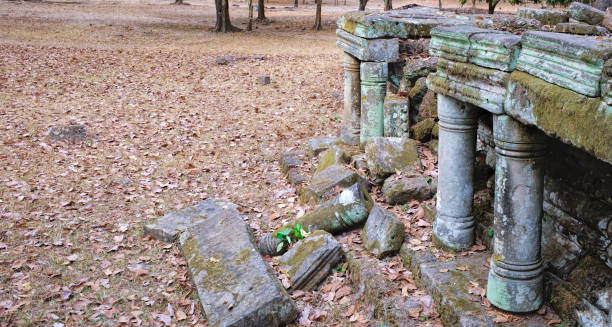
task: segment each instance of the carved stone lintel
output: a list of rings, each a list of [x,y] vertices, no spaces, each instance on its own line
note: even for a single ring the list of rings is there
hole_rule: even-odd
[[[473,170],[474,164],[478,109],[470,104],[459,101],[438,93],[439,139],[439,174],[437,196],[437,214],[434,224],[434,235],[438,244],[454,249],[462,249],[469,248],[473,242],[474,219],[472,214],[473,194]]]
[[[493,251],[488,280],[487,297],[492,304],[504,310],[514,312],[527,312],[536,310],[541,306],[543,299],[543,272],[541,252],[541,235],[543,192],[543,176],[544,170],[542,162],[546,153],[546,143],[540,132],[533,128],[524,125],[506,115],[495,115],[494,120],[494,137],[497,157],[495,174],[494,235]]]

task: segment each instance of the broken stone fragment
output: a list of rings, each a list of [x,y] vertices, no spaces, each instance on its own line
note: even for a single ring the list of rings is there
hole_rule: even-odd
[[[426,76],[432,72],[435,72],[436,70],[438,59],[437,57],[429,57],[429,58],[408,62],[404,65],[403,70],[403,77],[406,87],[412,87],[416,82],[419,78],[428,77]]]
[[[283,326],[294,321],[298,317],[299,311],[284,288],[279,282],[273,271],[254,248],[253,235],[234,204],[225,205],[218,201],[212,200],[206,204],[209,214],[207,218],[188,228],[179,238],[180,247],[186,261],[204,312],[211,326]]]
[[[307,158],[305,152],[301,151],[286,151],[281,154],[280,162],[282,173],[286,173],[292,168],[297,168],[305,164]]]
[[[287,179],[290,184],[294,186],[298,186],[307,183],[308,179],[302,171],[298,168],[291,168],[287,173]]]
[[[601,27],[603,26],[598,26],[580,23],[559,23],[553,28],[553,32],[583,35],[594,35],[598,36],[601,35],[605,36],[610,34],[607,28]]]
[[[48,132],[48,136],[51,142],[60,141],[68,141],[72,142],[81,141],[85,139],[87,135],[87,129],[85,125],[68,125],[66,126],[51,127]]]
[[[411,139],[392,137],[375,137],[368,142],[365,148],[366,159],[371,176],[377,179],[384,179],[399,170],[404,170],[410,167],[416,166],[417,168],[421,168],[421,164],[417,150],[416,141]]]
[[[301,190],[300,199],[303,203],[317,203],[326,198],[337,186],[342,187],[347,187],[363,179],[358,173],[343,165],[334,164],[313,176],[309,184]]]
[[[428,118],[419,122],[415,125],[413,129],[414,137],[417,140],[422,141],[426,141],[431,138],[432,134],[433,126],[434,128],[435,123],[434,119]]]
[[[225,55],[227,56],[219,56],[215,58],[214,62],[218,65],[226,65],[230,63],[234,62],[234,60],[233,56],[229,55]]]
[[[280,240],[276,237],[276,233],[293,228],[299,223],[306,230],[310,232],[317,230],[323,230],[335,234],[355,228],[364,222],[373,205],[373,201],[365,187],[360,183],[356,183],[341,192],[337,197],[321,205],[314,210],[288,224],[285,225],[266,235],[260,240],[259,247],[260,252],[265,255],[280,255],[285,248],[278,252],[276,247],[280,244]]]
[[[423,175],[418,172],[410,171],[399,176],[393,176],[385,180],[382,188],[382,192],[387,203],[395,205],[396,204],[404,204],[409,202],[412,200],[417,200],[421,201],[430,199],[436,191]]]
[[[366,39],[349,33],[341,29],[336,29],[337,41],[336,43],[339,48],[362,61],[381,62],[394,62],[399,61],[399,39],[395,38],[391,39]]]
[[[403,242],[405,233],[404,228],[404,224],[393,214],[379,206],[375,205],[371,210],[365,225],[362,231],[361,236],[363,247],[375,256],[381,258],[396,253],[400,248]]]
[[[555,25],[561,23],[568,22],[569,17],[567,12],[560,10],[553,10],[530,8],[518,8],[517,13],[519,17],[535,19],[539,21],[544,25]]]
[[[328,168],[333,165],[341,165],[346,164],[350,162],[350,154],[345,151],[339,146],[332,145],[328,150],[326,150],[320,154],[320,161],[318,166],[314,173],[315,175],[320,173],[324,170]]]
[[[214,199],[207,199],[195,205],[188,207],[182,209],[168,214],[160,218],[153,220],[144,226],[144,234],[153,236],[155,239],[167,242],[172,242],[176,240],[177,236],[188,228],[200,223],[201,221],[220,214],[225,210],[232,210],[238,208],[235,204],[224,202]]]
[[[308,142],[309,149],[309,153],[308,153],[311,158],[317,156],[322,152],[328,149],[333,144],[337,141],[337,138],[329,137],[317,137],[313,138],[310,138]]]
[[[418,113],[417,117],[419,121],[430,118],[436,119],[438,118],[437,111],[437,97],[434,91],[428,90],[423,98],[419,107],[418,108]]]
[[[279,261],[281,268],[286,269],[291,282],[290,290],[299,290],[312,291],[329,275],[330,270],[336,267],[342,258],[343,254],[341,247],[337,240],[330,234],[322,230],[314,231],[310,236],[295,243],[286,253],[282,255]]]
[[[269,75],[261,75],[257,76],[257,83],[261,85],[266,85],[270,84],[271,80]]]
[[[593,25],[600,25],[602,22],[605,13],[603,11],[582,3],[578,2],[572,2],[568,10],[570,18],[572,18],[578,21]]]

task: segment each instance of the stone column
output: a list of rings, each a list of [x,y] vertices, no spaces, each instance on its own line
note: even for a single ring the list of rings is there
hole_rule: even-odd
[[[438,93],[439,141],[437,207],[437,213],[433,228],[434,234],[434,241],[437,245],[454,249],[462,249],[469,248],[473,243],[474,218],[472,214],[473,196],[473,174],[475,154],[478,109],[470,104],[459,101]]]
[[[344,55],[344,105],[343,120],[340,133],[340,137],[344,143],[352,145],[358,145],[360,133],[361,97],[360,72],[360,60],[345,52]]]
[[[543,288],[541,248],[541,229],[543,194],[543,161],[546,151],[545,138],[535,129],[524,125],[506,115],[495,115],[494,120],[493,131],[497,157],[496,162],[495,181],[493,254],[491,259],[488,279],[487,296],[490,303],[501,309],[512,312],[527,312],[536,310],[541,306],[543,299]]]
[[[361,115],[360,138],[360,143],[362,148],[370,138],[378,136],[383,136],[384,122],[383,124],[384,100],[386,93],[386,83],[388,75],[388,64],[385,62],[362,62],[360,66],[361,88]]]

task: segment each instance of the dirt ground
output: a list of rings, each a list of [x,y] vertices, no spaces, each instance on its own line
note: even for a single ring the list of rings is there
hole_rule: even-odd
[[[334,22],[340,13],[357,7],[355,1],[332,3],[325,1],[323,11],[324,31],[310,31],[315,10],[311,1],[294,10],[291,3],[266,2],[269,24],[256,24],[253,32],[222,34],[210,32],[214,24],[214,2],[196,0],[184,6],[169,5],[169,1],[55,1],[29,2],[0,0],[0,326],[42,325],[46,326],[115,325],[207,325],[192,289],[184,261],[177,248],[142,236],[142,223],[212,196],[238,204],[258,235],[310,208],[299,206],[293,190],[284,180],[277,161],[283,149],[303,146],[309,137],[335,135],[342,106],[342,81],[341,52],[335,47]],[[322,291],[299,296],[298,305],[309,312],[302,324],[343,325],[347,318],[341,314],[352,303],[354,294],[338,299]],[[88,136],[84,142],[52,142],[47,135],[51,127],[84,123]],[[231,14],[235,26],[246,27],[246,1],[232,1]],[[327,281],[327,290],[346,286],[346,277],[341,271]],[[213,63],[218,55],[232,55],[236,60],[226,66]],[[350,321],[353,326],[371,324],[365,313]],[[272,83],[265,86],[256,84],[257,75],[270,75]],[[424,320],[423,325],[440,325],[436,319]],[[368,8],[382,8],[382,1],[370,3]],[[413,211],[400,213],[408,220]],[[504,4],[501,9],[516,10]],[[251,58],[264,55],[264,61]]]

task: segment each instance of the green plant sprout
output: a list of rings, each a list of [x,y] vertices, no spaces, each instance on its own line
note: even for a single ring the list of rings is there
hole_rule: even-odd
[[[277,252],[280,252],[286,244],[289,246],[294,242],[305,238],[310,234],[307,230],[303,229],[300,224],[296,224],[296,226],[292,228],[288,228],[282,231],[275,234],[277,238],[281,241],[278,245],[276,249]]]

